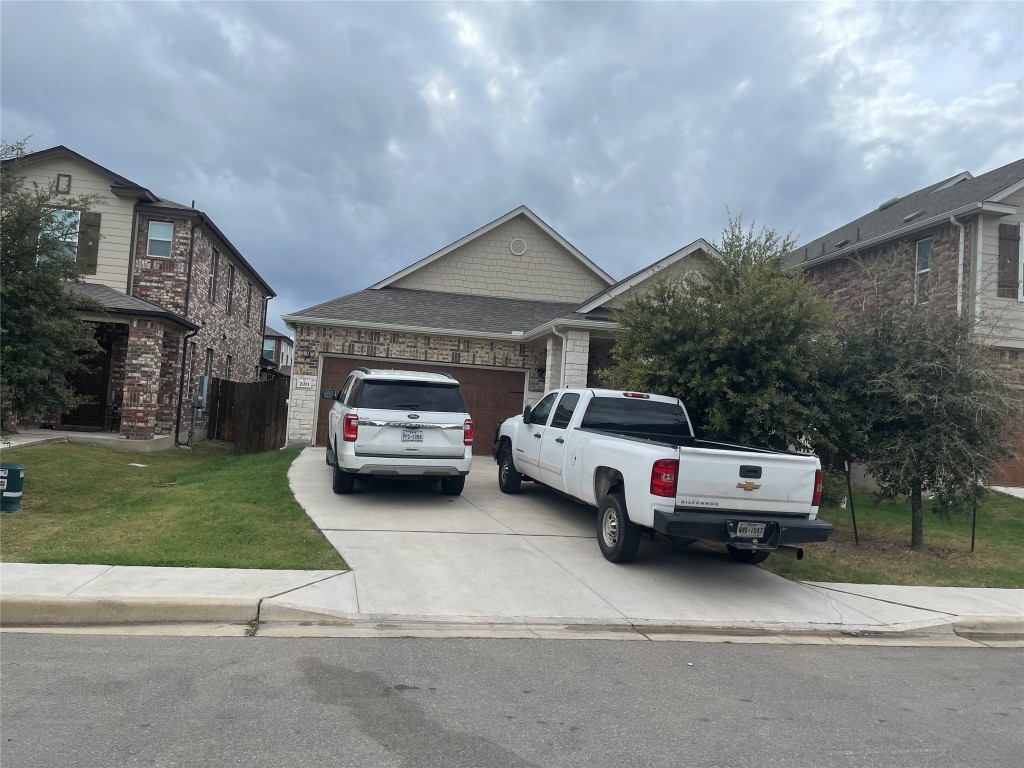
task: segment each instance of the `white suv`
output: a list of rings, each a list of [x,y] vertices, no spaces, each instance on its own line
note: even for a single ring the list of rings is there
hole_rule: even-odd
[[[446,374],[359,368],[351,373],[340,392],[324,390],[321,397],[335,401],[329,416],[327,463],[333,467],[333,490],[340,494],[352,493],[355,475],[402,476],[435,476],[441,478],[441,492],[448,495],[460,495],[472,462],[473,423],[467,411],[458,381]]]

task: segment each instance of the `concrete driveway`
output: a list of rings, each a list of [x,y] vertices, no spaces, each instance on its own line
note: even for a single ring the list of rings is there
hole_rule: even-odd
[[[497,489],[497,465],[485,457],[476,458],[462,497],[442,496],[434,484],[418,481],[371,481],[357,484],[354,495],[335,495],[331,489],[331,475],[322,447],[305,449],[288,472],[295,497],[354,570],[356,613],[378,616],[508,621],[553,620],[603,623],[721,625],[826,625],[865,628],[894,623],[926,625],[945,618],[946,614],[853,594],[839,593],[824,586],[791,582],[754,566],[734,563],[726,553],[696,544],[682,549],[668,542],[643,540],[636,563],[617,566],[603,559],[596,542],[596,511],[527,482],[519,495],[506,496]]]

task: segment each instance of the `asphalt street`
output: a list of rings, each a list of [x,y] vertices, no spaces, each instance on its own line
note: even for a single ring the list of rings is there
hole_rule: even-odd
[[[1024,653],[1019,649],[964,649],[578,641],[147,637],[22,634],[3,634],[0,762],[6,768],[145,766],[443,766],[485,768],[508,766],[966,766],[1017,766],[1024,747]]]

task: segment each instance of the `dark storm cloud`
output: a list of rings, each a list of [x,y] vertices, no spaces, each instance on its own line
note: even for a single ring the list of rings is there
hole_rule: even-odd
[[[2,80],[3,136],[10,141],[32,133],[33,149],[63,143],[167,197],[206,209],[280,294],[272,316],[363,288],[524,202],[612,275],[620,277],[699,237],[715,238],[730,210],[808,239],[863,213],[883,200],[963,170],[983,171],[1022,156],[1022,9],[1014,4],[528,3],[524,4],[350,3],[57,4],[3,3]]]

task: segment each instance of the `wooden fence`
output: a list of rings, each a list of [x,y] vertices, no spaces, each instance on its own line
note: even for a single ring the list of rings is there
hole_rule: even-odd
[[[210,383],[208,437],[233,443],[235,454],[255,453],[282,447],[286,437],[287,405],[289,382],[287,378],[245,383],[213,378]]]

